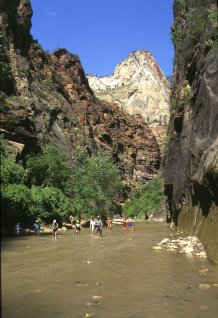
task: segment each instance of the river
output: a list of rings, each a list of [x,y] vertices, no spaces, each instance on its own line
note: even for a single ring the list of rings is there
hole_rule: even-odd
[[[214,266],[206,259],[201,259],[174,252],[152,250],[152,247],[165,238],[171,236],[176,236],[176,230],[163,223],[144,222],[136,224],[136,232],[124,232],[121,226],[117,225],[113,227],[112,231],[103,230],[103,238],[92,236],[89,229],[83,229],[78,238],[73,231],[61,232],[57,240],[53,239],[51,234],[41,234],[40,237],[31,236],[3,239],[1,245],[1,282],[2,318],[76,318],[85,317],[108,318],[213,318],[218,314],[218,288],[214,284],[218,284],[218,268]],[[204,289],[199,288],[199,284],[211,284],[212,288]],[[202,269],[208,269],[207,275],[200,275]]]

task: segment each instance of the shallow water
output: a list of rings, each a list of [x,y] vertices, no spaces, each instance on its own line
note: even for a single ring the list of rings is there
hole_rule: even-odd
[[[60,234],[57,240],[53,239],[51,234],[46,235],[5,239],[2,242],[1,256],[2,318],[45,318],[54,317],[61,318],[84,317],[85,313],[97,318],[178,318],[182,317],[191,318],[214,318],[218,313],[218,288],[213,286],[209,289],[199,289],[198,284],[218,284],[218,269],[206,260],[184,255],[176,252],[156,251],[151,248],[170,234],[176,235],[176,231],[165,224],[144,222],[136,224],[136,231],[128,233],[122,231],[122,227],[117,225],[110,231],[104,229],[103,238],[92,236],[89,229],[82,229],[80,237],[76,237],[73,231]],[[199,270],[206,268],[209,270],[206,276],[200,275]]]

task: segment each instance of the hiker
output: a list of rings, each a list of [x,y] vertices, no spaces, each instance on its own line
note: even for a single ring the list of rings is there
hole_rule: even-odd
[[[133,231],[133,226],[134,224],[132,218],[128,218],[127,223],[128,229],[129,231]]]
[[[71,215],[70,214],[69,221],[70,219],[70,224],[73,225],[74,221],[74,217]]]
[[[95,219],[92,218],[90,222],[90,228],[92,232],[92,234],[94,234],[95,228]]]
[[[20,228],[20,223],[17,223],[15,226],[15,236],[19,236],[20,234],[21,226]]]
[[[34,227],[35,234],[39,237],[40,233],[41,225],[39,221],[40,220],[36,220],[33,227]]]
[[[123,231],[127,231],[127,220],[125,216],[123,219]]]
[[[81,232],[82,227],[79,221],[78,219],[75,226],[76,234],[78,237],[80,234],[80,230]]]
[[[108,229],[108,230],[112,230],[112,219],[110,218],[109,217],[107,221]]]
[[[53,220],[52,226],[53,236],[56,240],[57,239],[58,227],[59,227],[57,221],[55,220]]]
[[[98,215],[96,222],[97,227],[96,234],[99,234],[102,238],[102,221],[100,217]]]

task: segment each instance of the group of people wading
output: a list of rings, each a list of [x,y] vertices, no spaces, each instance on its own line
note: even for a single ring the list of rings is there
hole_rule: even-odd
[[[93,235],[96,234],[102,237],[102,230],[103,224],[101,219],[99,216],[96,218],[91,219],[90,224],[90,228],[92,232]]]
[[[135,224],[132,218],[125,218],[124,216],[123,221],[123,230],[126,231],[134,231],[135,229]]]
[[[90,230],[91,228],[92,235],[96,235],[102,237],[103,235],[102,233],[103,223],[100,216],[95,217],[97,218],[92,218],[90,221]],[[123,230],[126,231],[131,231],[135,230],[135,225],[132,218],[125,218],[121,219],[120,218],[120,223],[123,224]],[[79,220],[78,219],[75,223],[73,216],[70,216],[70,222],[72,226],[75,230],[77,236],[81,235],[80,234],[81,229],[83,229],[83,228]],[[59,226],[56,220],[53,220],[51,227],[53,236],[56,240],[58,238],[57,237]],[[40,235],[41,227],[39,220],[36,220],[33,226],[36,237]],[[17,223],[15,227],[15,236],[19,236],[21,228],[20,223]],[[112,230],[113,219],[109,218],[108,218],[106,222],[107,224],[108,230]]]

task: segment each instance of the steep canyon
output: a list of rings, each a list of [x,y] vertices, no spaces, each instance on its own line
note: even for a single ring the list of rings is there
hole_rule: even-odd
[[[146,51],[135,51],[115,68],[113,75],[100,78],[92,75],[86,76],[78,56],[69,52],[65,49],[60,49],[48,54],[30,34],[32,11],[29,0],[0,0],[0,82],[1,132],[6,140],[8,148],[17,162],[25,162],[26,155],[39,152],[50,142],[57,144],[68,157],[69,164],[73,164],[75,148],[86,147],[91,155],[103,151],[110,152],[119,167],[122,179],[128,188],[149,182],[158,173],[160,165],[165,184],[165,189],[172,221],[187,233],[197,235],[203,243],[212,262],[218,265],[218,107],[217,84],[218,80],[217,69],[217,3],[213,0],[184,1],[174,0],[174,23],[172,27],[172,37],[175,47],[175,55],[172,88],[169,107],[169,86],[164,76],[150,53]]]
[[[218,265],[218,104],[217,85],[218,81],[217,58],[217,4],[213,1],[183,1],[175,0],[174,5],[174,23],[172,27],[172,35],[175,47],[175,57],[171,101],[171,115],[168,132],[168,145],[162,165],[165,182],[165,191],[168,197],[169,208],[174,222],[187,233],[198,236],[206,247],[209,258]]]
[[[123,181],[127,186],[140,184],[149,181],[158,171],[160,164],[160,149],[155,137],[150,128],[141,117],[135,118],[119,108],[115,103],[98,99],[91,89],[78,56],[70,53],[64,49],[60,49],[50,54],[44,51],[37,41],[33,39],[30,33],[32,11],[29,0],[0,0],[0,21],[1,27],[0,42],[2,66],[2,74],[0,82],[1,100],[1,131],[7,140],[11,150],[17,161],[22,161],[28,153],[39,152],[49,141],[59,145],[72,163],[75,147],[85,147],[93,154],[100,151],[107,151],[111,153],[120,169]]]

